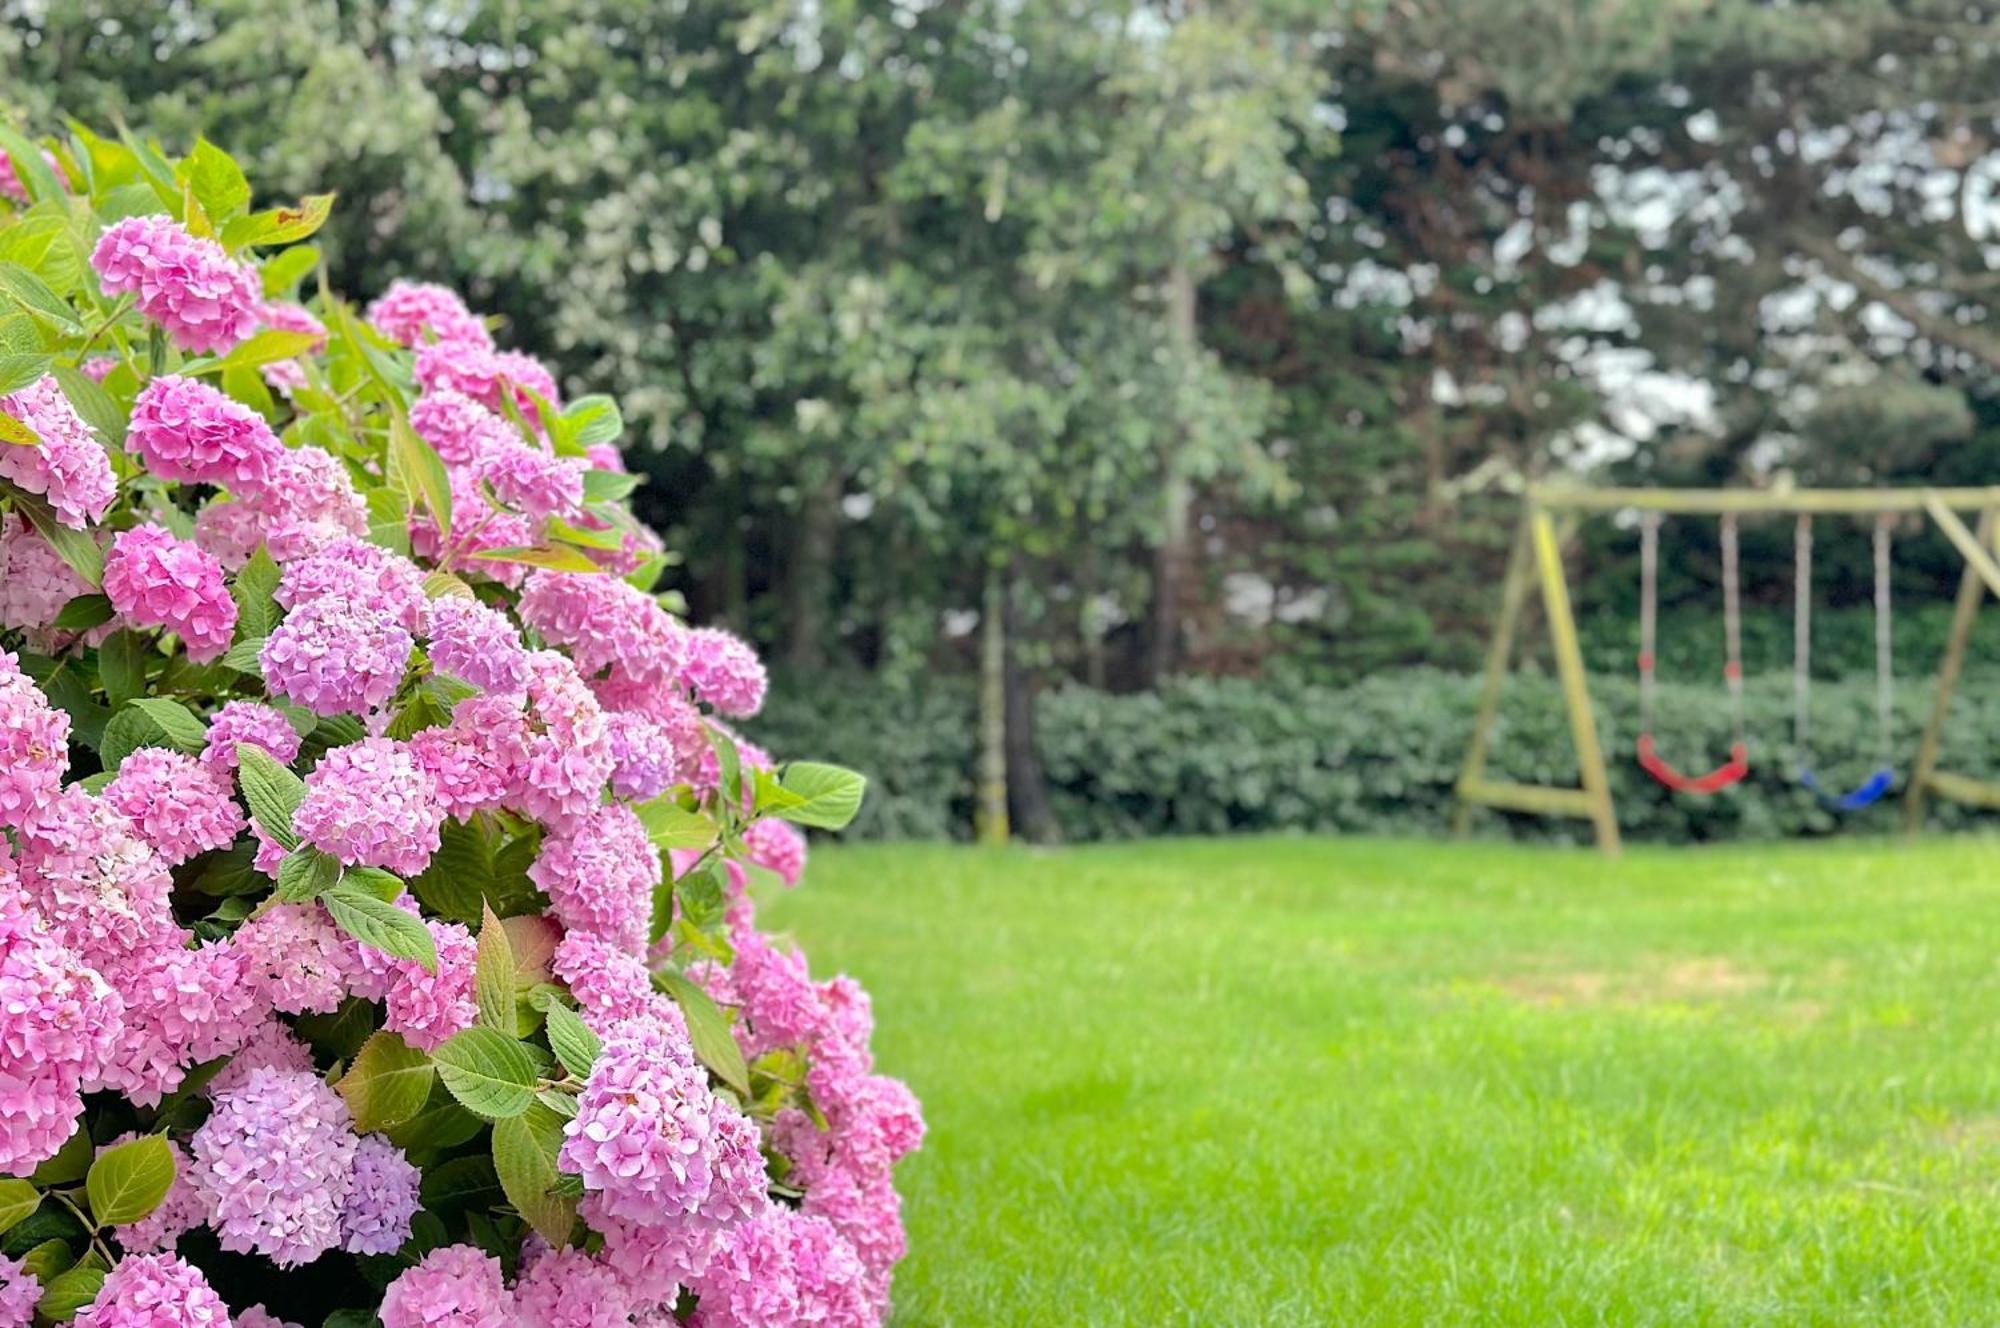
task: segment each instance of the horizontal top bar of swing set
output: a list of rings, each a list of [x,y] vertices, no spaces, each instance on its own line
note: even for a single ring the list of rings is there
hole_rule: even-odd
[[[1862,514],[1921,511],[1934,499],[1952,510],[1969,511],[2000,507],[2000,487],[1968,488],[1935,488],[1746,490],[1607,488],[1535,484],[1528,489],[1528,501],[1538,508],[1554,512],[1604,512],[1628,509],[1683,514],[1776,514],[1791,513]]]

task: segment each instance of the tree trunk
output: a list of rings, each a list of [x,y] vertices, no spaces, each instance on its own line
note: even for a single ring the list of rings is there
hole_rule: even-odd
[[[746,632],[748,625],[748,565],[744,534],[744,516],[740,487],[729,496],[727,522],[723,544],[724,550],[717,591],[721,617],[728,626],[739,633]]]
[[[824,667],[826,656],[824,637],[831,586],[831,575],[839,532],[841,482],[839,475],[830,469],[823,479],[806,492],[787,582],[786,663],[798,672],[816,671]]]
[[[1106,659],[1104,625],[1100,619],[1098,602],[1102,592],[1102,553],[1094,542],[1090,542],[1084,551],[1081,573],[1078,622],[1086,685],[1095,690],[1103,691],[1106,681]]]
[[[981,649],[979,723],[980,738],[974,835],[981,844],[1005,844],[1009,839],[1006,681],[1005,572],[998,564],[987,568],[981,619]]]
[[[1150,686],[1159,687],[1180,665],[1180,603],[1189,562],[1191,487],[1185,469],[1186,436],[1183,428],[1167,460],[1162,499],[1161,539],[1154,553],[1153,596],[1147,673]],[[1184,260],[1171,267],[1167,281],[1169,340],[1177,355],[1191,363],[1198,350],[1196,315],[1196,288],[1192,270]]]
[[[1006,746],[1006,773],[1011,824],[1023,838],[1036,843],[1053,843],[1060,837],[1048,799],[1036,745],[1035,722],[1035,680],[1020,666],[1015,647],[1021,638],[1016,599],[1009,580],[1002,618],[1007,645],[1004,655]]]

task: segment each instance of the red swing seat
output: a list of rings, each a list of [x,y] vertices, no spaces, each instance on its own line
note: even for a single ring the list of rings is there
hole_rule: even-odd
[[[1642,768],[1661,784],[1677,792],[1700,794],[1713,794],[1744,780],[1750,772],[1746,744],[1742,742],[1732,744],[1729,761],[1703,775],[1691,776],[1677,771],[1657,753],[1652,733],[1641,733],[1637,741],[1637,759]]]
[[[1744,729],[1738,583],[1738,553],[1734,514],[1725,513],[1721,525],[1725,633],[1727,656],[1723,672],[1728,687],[1735,733],[1727,762],[1703,774],[1683,774],[1659,755],[1651,728],[1656,661],[1655,652],[1657,601],[1657,549],[1658,515],[1648,513],[1642,523],[1641,650],[1637,661],[1641,687],[1641,731],[1637,740],[1637,762],[1653,779],[1674,792],[1711,795],[1744,781],[1751,772]]]

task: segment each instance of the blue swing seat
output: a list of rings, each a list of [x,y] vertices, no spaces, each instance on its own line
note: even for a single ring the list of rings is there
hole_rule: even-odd
[[[1873,773],[1859,786],[1844,794],[1834,794],[1822,788],[1810,770],[1802,769],[1799,774],[1800,783],[1817,796],[1822,803],[1832,809],[1843,811],[1854,811],[1868,807],[1883,798],[1894,786],[1897,771],[1889,767],[1883,767]]]

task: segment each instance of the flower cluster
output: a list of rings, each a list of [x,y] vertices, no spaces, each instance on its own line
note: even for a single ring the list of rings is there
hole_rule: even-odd
[[[867,998],[847,979],[819,982],[754,928],[750,867],[798,882],[807,843],[780,815],[801,804],[770,757],[723,726],[758,711],[769,684],[748,642],[683,623],[649,587],[666,561],[600,473],[623,470],[600,403],[565,406],[554,376],[443,287],[397,281],[358,320],[328,295],[301,304],[243,235],[242,199],[192,170],[177,214],[130,216],[127,196],[99,223],[90,268],[56,290],[93,334],[35,320],[59,369],[0,399],[35,445],[0,447],[0,1175],[136,1148],[152,1161],[84,1240],[0,1261],[0,1328],[31,1324],[48,1281],[85,1256],[104,1264],[102,1287],[73,1320],[87,1328],[287,1328],[338,1308],[395,1328],[878,1326],[903,1240],[891,1169],[922,1137],[915,1099],[873,1069]],[[363,1273],[311,1305],[268,1270],[354,1259]],[[64,181],[137,178],[143,164],[107,139],[95,173],[58,159]],[[213,359],[262,328],[283,358],[217,376]],[[68,184],[78,227],[106,200],[93,184]],[[739,1051],[759,1090],[730,1093]]]

